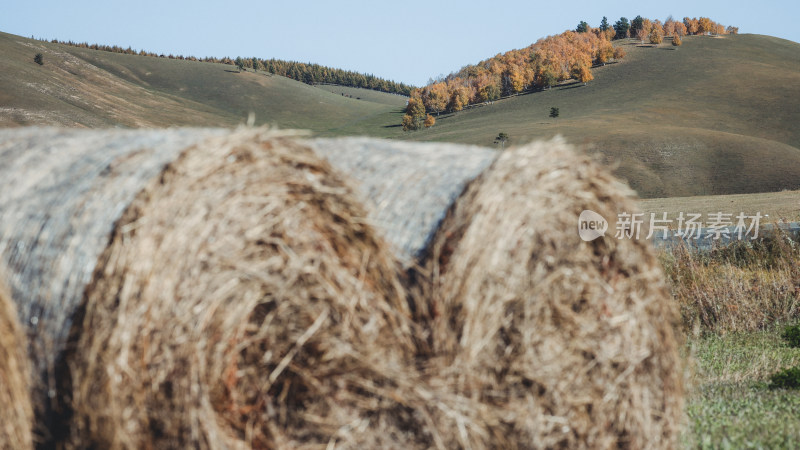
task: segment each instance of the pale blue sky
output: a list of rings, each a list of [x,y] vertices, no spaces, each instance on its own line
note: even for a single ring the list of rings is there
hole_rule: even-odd
[[[313,1],[268,1],[144,0],[123,2],[88,0],[2,0],[0,7],[0,31],[21,35],[124,46],[156,52],[199,56],[253,56],[312,62],[362,72],[417,85],[425,84],[430,77],[455,71],[463,66],[511,49],[525,47],[540,38],[574,28],[581,19],[596,27],[605,14],[611,23],[623,16],[631,19],[637,15],[663,21],[671,13],[675,18],[707,16],[722,24],[738,26],[742,33],[768,34],[798,42],[800,38],[800,1],[708,1],[668,0],[652,3],[637,1],[596,1],[550,2],[513,0],[495,1],[431,1],[407,0],[394,2],[341,0],[329,2]]]

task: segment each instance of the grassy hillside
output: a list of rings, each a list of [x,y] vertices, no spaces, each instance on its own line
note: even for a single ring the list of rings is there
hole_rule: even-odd
[[[43,124],[92,127],[125,126],[135,127],[186,125],[209,126],[232,126],[246,121],[250,112],[255,113],[256,124],[274,124],[284,127],[306,128],[321,133],[343,126],[354,126],[358,121],[398,109],[387,100],[375,101],[381,95],[377,92],[362,100],[347,98],[283,77],[251,72],[238,73],[233,66],[110,53],[41,42],[0,32],[0,126]],[[40,66],[32,61],[37,52],[43,53],[45,65]],[[384,93],[393,100],[403,98]]]
[[[763,192],[800,188],[800,103],[800,44],[757,34],[719,37],[696,36],[684,38],[684,45],[676,49],[666,43],[658,47],[642,46],[632,41],[623,43],[629,55],[622,62],[592,69],[596,79],[587,85],[568,83],[549,90],[498,101],[491,105],[439,117],[435,128],[405,134],[397,129],[385,129],[384,135],[403,139],[451,141],[489,146],[500,131],[509,133],[512,145],[560,134],[590,151],[599,153],[643,196],[654,197]],[[560,108],[560,117],[552,120],[548,115],[552,106]]]

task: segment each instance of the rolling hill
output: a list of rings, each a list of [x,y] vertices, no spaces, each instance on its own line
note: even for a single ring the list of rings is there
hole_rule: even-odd
[[[592,69],[595,79],[585,86],[571,81],[547,90],[496,101],[492,104],[438,117],[435,127],[417,132],[403,132],[400,127],[405,97],[338,86],[310,86],[286,78],[259,73],[235,73],[233,66],[102,52],[53,44],[0,33],[0,126],[43,124],[94,127],[151,127],[179,125],[228,126],[243,123],[252,111],[257,123],[309,129],[319,135],[367,135],[404,140],[445,141],[491,146],[498,132],[507,132],[512,146],[559,134],[606,162],[644,198],[771,192],[800,188],[800,44],[762,35],[688,36],[677,50],[668,44],[653,47],[630,40],[617,41],[629,54],[623,61]],[[45,66],[32,62],[36,51],[44,54]],[[561,111],[557,120],[547,117],[553,105]]]
[[[401,96],[371,91],[360,100],[345,97],[283,77],[251,72],[238,73],[235,66],[112,53],[48,43],[0,32],[0,127],[40,124],[85,127],[153,127],[186,125],[201,126],[232,126],[246,121],[250,112],[254,113],[256,124],[274,124],[284,128],[303,128],[322,133],[347,125],[352,126],[365,118],[397,110],[406,103]],[[33,55],[40,52],[44,57],[44,66],[33,63]]]

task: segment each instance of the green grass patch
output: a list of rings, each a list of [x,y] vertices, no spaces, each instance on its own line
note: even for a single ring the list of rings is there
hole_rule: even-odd
[[[800,350],[791,348],[782,340],[780,326],[766,331],[737,333],[730,333],[723,336],[715,334],[689,340],[695,362],[694,387],[690,394],[686,408],[688,425],[684,438],[686,448],[794,448],[800,440],[800,395],[796,390],[771,389],[770,378],[775,371],[800,364]]]
[[[787,343],[791,347],[796,348],[800,348],[800,325],[790,325],[785,328],[783,332],[782,337]]]

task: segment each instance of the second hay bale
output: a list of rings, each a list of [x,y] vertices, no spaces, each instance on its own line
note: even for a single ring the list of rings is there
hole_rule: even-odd
[[[27,345],[22,329],[18,322],[16,309],[4,284],[2,270],[0,270],[0,448],[33,449],[32,430],[33,415],[30,396],[29,366],[26,353]]]
[[[309,149],[290,139],[259,139],[249,131],[209,140],[184,153],[138,195],[117,224],[108,247],[101,256],[70,335],[70,392],[73,417],[70,440],[75,447],[93,445],[118,448],[167,447],[252,447],[321,446],[336,443],[354,446],[407,446],[414,439],[399,422],[414,420],[398,399],[413,354],[408,307],[391,252],[364,222],[365,213],[354,199],[347,183]]]
[[[676,444],[682,418],[683,376],[676,325],[678,318],[652,250],[647,242],[615,239],[611,236],[584,243],[578,236],[578,215],[588,208],[609,219],[635,208],[626,189],[585,157],[579,157],[559,139],[505,151],[490,169],[470,185],[452,209],[436,237],[426,266],[429,284],[423,284],[421,296],[428,300],[427,314],[431,331],[429,372],[431,383],[481,401],[471,412],[471,426],[452,436],[464,445],[534,448],[673,448]]]

